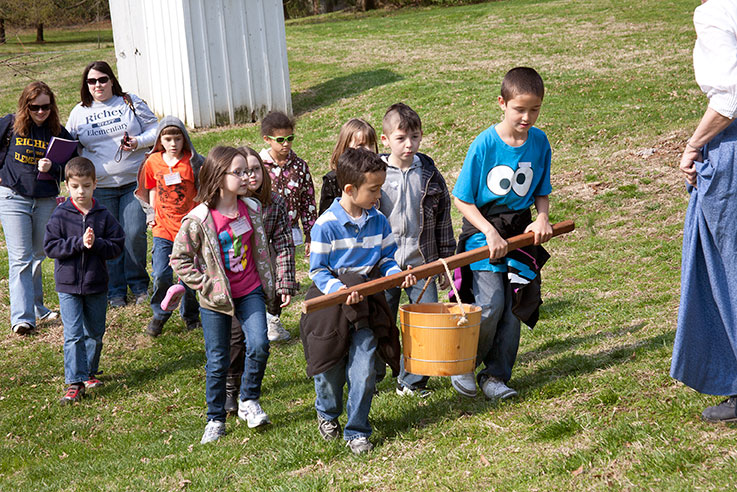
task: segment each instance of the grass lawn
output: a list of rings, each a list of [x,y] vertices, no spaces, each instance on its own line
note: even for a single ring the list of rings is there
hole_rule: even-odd
[[[668,377],[679,295],[681,232],[687,198],[677,164],[683,146],[707,104],[694,81],[690,54],[695,40],[690,16],[698,1],[510,0],[461,7],[372,12],[356,18],[339,14],[287,24],[293,107],[299,118],[295,151],[309,162],[318,188],[341,124],[351,117],[364,117],[380,130],[382,113],[394,102],[405,101],[423,117],[424,138],[420,149],[434,158],[452,188],[471,139],[501,117],[495,101],[502,75],[516,65],[535,66],[544,78],[547,91],[539,123],[553,145],[551,219],[575,219],[578,230],[548,243],[553,256],[544,270],[544,304],[535,331],[524,330],[511,385],[521,393],[515,400],[498,404],[457,396],[447,378],[431,378],[432,396],[423,400],[395,396],[392,380],[380,382],[371,412],[376,448],[368,457],[353,457],[342,443],[324,443],[317,434],[313,382],[306,377],[300,341],[272,345],[261,402],[275,424],[257,433],[236,419],[228,420],[228,435],[215,445],[198,445],[205,424],[204,353],[201,333],[189,333],[174,317],[157,340],[143,335],[151,310],[133,306],[109,311],[101,368],[106,385],[72,408],[57,405],[64,388],[61,323],[48,323],[26,338],[10,334],[8,307],[0,315],[5,334],[0,339],[0,490],[378,490],[457,491],[498,490],[725,490],[732,481],[737,460],[735,427],[702,423],[699,412],[718,399],[699,395]],[[11,37],[0,49],[0,114],[11,112],[29,76],[47,81],[57,94],[63,122],[78,98],[80,72],[93,59],[115,60],[111,31],[103,26],[88,30],[47,31],[48,44],[35,46],[32,34]],[[194,143],[203,153],[216,144],[249,144],[260,149],[257,124],[193,132]],[[44,265],[47,305],[56,308],[52,261]],[[297,339],[300,296],[283,317],[287,328]],[[0,282],[0,304],[10,305],[5,274]],[[305,291],[307,263],[300,255],[297,264]],[[7,256],[1,255],[0,271],[7,271]]]

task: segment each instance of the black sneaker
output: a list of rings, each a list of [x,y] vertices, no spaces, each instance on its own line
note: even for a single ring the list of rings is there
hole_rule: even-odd
[[[127,302],[125,297],[115,297],[117,298],[112,298],[109,300],[109,304],[111,308],[121,308],[126,306]]]
[[[234,413],[238,411],[238,404],[239,392],[238,388],[226,384],[226,396],[224,410],[225,408],[226,413]]]
[[[728,398],[717,405],[708,407],[702,412],[702,417],[705,421],[714,422],[730,422],[737,421],[737,395],[733,395]]]
[[[153,318],[149,323],[146,329],[146,334],[152,337],[158,337],[161,333],[166,320],[159,319]]]
[[[318,426],[320,434],[324,440],[333,440],[339,438],[341,434],[341,428],[339,423],[337,419],[331,420],[327,420],[318,415]]]
[[[200,320],[196,319],[194,320],[186,320],[185,323],[185,327],[187,331],[200,330],[202,329],[202,325]]]

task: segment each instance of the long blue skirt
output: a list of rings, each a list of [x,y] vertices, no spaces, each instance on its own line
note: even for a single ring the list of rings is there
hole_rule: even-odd
[[[688,190],[691,194],[684,225],[680,307],[671,368],[671,376],[702,393],[717,395],[737,395],[737,120],[705,146],[704,163],[695,163],[698,174],[697,188]]]

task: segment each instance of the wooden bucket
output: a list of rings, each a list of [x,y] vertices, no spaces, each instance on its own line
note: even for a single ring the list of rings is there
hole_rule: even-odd
[[[463,303],[468,323],[458,326],[462,313],[458,304],[425,303],[400,306],[400,318],[405,369],[410,373],[429,376],[449,376],[473,372],[475,368],[481,316],[481,307]]]

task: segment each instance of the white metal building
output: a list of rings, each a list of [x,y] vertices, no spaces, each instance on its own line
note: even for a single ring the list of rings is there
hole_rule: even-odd
[[[271,110],[281,110],[291,115],[291,99],[282,0],[109,0],[117,62],[117,74],[124,91],[135,93],[144,99],[158,116],[175,115],[191,127],[206,127],[255,121]]]

